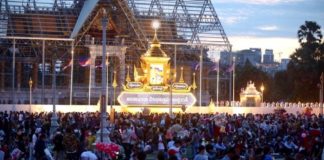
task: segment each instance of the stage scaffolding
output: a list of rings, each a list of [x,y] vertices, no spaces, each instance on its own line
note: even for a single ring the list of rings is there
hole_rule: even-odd
[[[193,64],[199,62],[199,55],[204,56],[203,60],[202,81],[198,82],[202,89],[208,88],[208,81],[213,78],[209,75],[204,73],[213,63],[216,54],[224,50],[231,51],[231,46],[219,19],[211,0],[55,0],[51,1],[43,0],[0,0],[0,92],[5,92],[7,96],[0,97],[0,103],[9,103],[13,104],[28,103],[28,98],[18,99],[27,96],[29,77],[34,81],[33,90],[33,103],[47,104],[52,102],[46,97],[51,97],[51,92],[47,92],[52,88],[51,82],[53,67],[60,68],[57,77],[58,103],[86,104],[88,100],[84,102],[79,100],[88,96],[89,68],[83,68],[78,65],[79,60],[85,56],[91,56],[88,45],[101,45],[102,33],[100,8],[106,8],[109,21],[107,32],[107,46],[114,46],[122,48],[127,48],[125,54],[125,65],[132,66],[136,65],[140,55],[146,50],[153,35],[151,24],[153,20],[159,20],[161,24],[158,35],[165,51],[170,54],[173,60],[172,64],[177,71],[181,65],[186,65],[189,71]],[[109,58],[111,70],[121,71],[120,62],[116,54]],[[100,69],[95,68],[94,83],[100,83]],[[230,87],[229,77],[223,75],[222,79],[225,89]],[[93,93],[92,105],[96,103],[99,97],[98,93]],[[73,66],[63,70],[65,66],[69,65],[71,60]],[[95,57],[94,64],[101,63]],[[187,75],[187,80],[191,81],[190,75]],[[112,72],[107,75],[112,76]],[[118,75],[122,77],[126,75]],[[224,100],[228,98],[224,96]]]

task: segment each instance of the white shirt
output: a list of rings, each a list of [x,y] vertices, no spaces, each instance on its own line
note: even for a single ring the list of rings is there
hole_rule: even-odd
[[[21,121],[23,121],[23,114],[19,114],[18,120]]]
[[[194,158],[194,160],[208,160],[208,156],[205,154],[197,154]]]
[[[36,134],[33,134],[32,139],[32,146],[34,147],[36,143],[37,139],[37,138]]]
[[[89,151],[85,151],[83,152],[82,152],[81,156],[81,160],[97,160],[98,158],[97,157],[93,152]]]
[[[131,137],[131,133],[130,129],[127,129],[123,131],[122,134],[122,142],[125,143],[130,143]]]
[[[222,143],[216,143],[215,147],[217,151],[218,149],[221,150],[226,150],[226,146]]]
[[[172,140],[168,142],[167,147],[168,149],[172,149],[170,148],[174,147],[174,143],[176,143]]]

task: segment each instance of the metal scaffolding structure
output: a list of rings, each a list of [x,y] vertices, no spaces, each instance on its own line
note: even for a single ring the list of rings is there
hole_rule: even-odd
[[[109,56],[114,68],[119,68],[120,74],[125,74],[125,67],[117,66],[122,64],[135,65],[138,58],[148,46],[150,41],[153,37],[154,31],[151,26],[152,20],[159,20],[161,24],[158,33],[163,48],[169,52],[172,58],[176,57],[175,64],[185,64],[184,59],[195,61],[199,60],[200,48],[204,48],[204,57],[213,56],[207,54],[215,54],[207,50],[231,50],[231,46],[215,10],[211,0],[55,0],[51,1],[45,0],[0,0],[0,91],[9,91],[8,86],[12,86],[10,90],[21,90],[28,89],[28,81],[31,77],[34,82],[34,94],[40,96],[33,98],[34,103],[51,103],[46,100],[46,90],[51,88],[52,67],[61,67],[57,82],[57,89],[62,97],[87,97],[87,94],[78,94],[86,91],[88,79],[86,75],[91,73],[100,78],[100,70],[93,66],[95,73],[91,72],[87,69],[77,66],[80,57],[93,55],[91,48],[101,45],[102,39],[102,28],[101,24],[102,14],[99,13],[101,8],[106,8],[109,21],[107,27],[107,46],[113,46],[120,49],[127,48],[123,53],[124,63],[115,62],[114,57],[120,57],[119,52]],[[8,97],[0,98],[0,103],[24,103],[28,100],[14,102]],[[79,91],[73,94],[66,90],[69,85]],[[63,71],[64,66],[68,65],[71,60],[73,66]],[[52,59],[53,55],[57,56],[58,62],[53,64]],[[93,59],[94,63],[98,63],[98,59],[95,55]],[[25,96],[20,91],[18,96]],[[69,100],[62,100],[64,104]],[[204,58],[207,62],[209,58]],[[15,61],[11,60],[15,57]]]

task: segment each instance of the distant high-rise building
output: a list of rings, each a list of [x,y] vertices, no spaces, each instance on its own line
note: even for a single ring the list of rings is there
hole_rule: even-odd
[[[280,60],[282,61],[281,62],[280,65],[279,70],[286,70],[288,65],[290,61],[290,59],[288,58],[284,58]]]
[[[248,60],[252,65],[256,66],[256,65],[261,63],[261,49],[259,48],[251,48],[249,49],[243,50],[235,52],[236,62],[236,64],[243,66]]]
[[[267,49],[266,48],[265,53],[263,56],[263,63],[266,64],[270,64],[274,63],[274,57],[273,50],[271,49]]]
[[[261,63],[262,55],[262,53],[261,48],[250,48],[250,51],[254,53],[255,53],[255,62],[260,63]]]

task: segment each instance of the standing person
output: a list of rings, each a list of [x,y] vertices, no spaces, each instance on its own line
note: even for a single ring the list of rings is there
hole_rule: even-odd
[[[46,149],[45,138],[45,134],[41,134],[37,140],[35,145],[34,148],[35,152],[35,156],[36,160],[47,160],[46,155],[44,151]]]
[[[198,129],[195,128],[193,131],[192,140],[191,142],[194,154],[193,152],[193,156],[194,155],[198,152],[199,144],[201,137],[202,136],[198,133]]]
[[[208,160],[208,155],[206,154],[205,147],[201,145],[201,146],[198,147],[198,154],[196,154],[196,157],[195,155],[194,160]]]
[[[265,146],[263,150],[264,151],[264,155],[263,160],[272,160],[273,158],[270,152],[271,150],[269,146]]]
[[[182,160],[180,159],[182,158],[180,150],[181,146],[181,141],[179,140],[175,140],[174,145],[169,148],[168,151],[169,157],[175,156],[175,158],[176,156],[178,160]]]
[[[131,158],[130,157],[131,151],[132,150],[130,141],[131,139],[131,129],[129,128],[129,124],[127,124],[124,128],[122,132],[121,133],[122,141],[122,145],[125,150],[126,158],[127,159]]]
[[[66,159],[71,160],[78,160],[78,155],[79,141],[75,135],[73,133],[71,128],[69,126],[66,130],[66,133],[63,138],[63,145],[65,149],[66,155]]]
[[[64,159],[64,151],[63,140],[63,136],[61,132],[59,131],[57,131],[56,134],[53,139],[54,149],[53,147],[54,155],[54,156],[56,160],[63,159]]]

